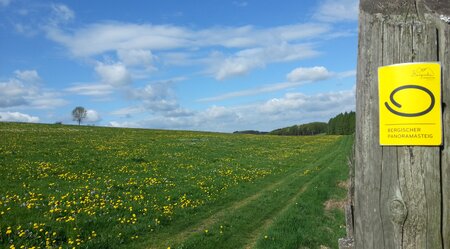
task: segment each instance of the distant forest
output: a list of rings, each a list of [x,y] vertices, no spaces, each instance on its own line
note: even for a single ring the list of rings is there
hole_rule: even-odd
[[[309,123],[300,125],[296,125],[288,127],[277,129],[270,132],[269,134],[276,135],[286,135],[295,136],[310,135],[314,135],[327,133],[328,129],[328,124],[323,122],[312,122],[314,123]]]
[[[328,123],[328,129],[327,133],[329,134],[338,135],[349,135],[355,133],[356,117],[355,112],[351,111],[353,112],[346,113],[348,112],[342,113],[340,114],[335,117],[330,119]]]
[[[274,130],[270,132],[262,132],[253,130],[241,131],[237,131],[233,133],[246,134],[261,134],[278,135],[293,136],[316,135],[320,134],[339,135],[349,135],[354,133],[355,129],[356,119],[355,112],[352,111],[350,112],[341,113],[334,117],[329,120],[328,123],[322,122],[315,122],[287,127]]]

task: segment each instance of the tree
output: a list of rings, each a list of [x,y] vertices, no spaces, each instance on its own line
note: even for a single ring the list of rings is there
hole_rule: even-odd
[[[87,114],[87,110],[83,107],[79,106],[72,111],[72,116],[74,121],[77,121],[79,125],[80,125],[82,121],[86,118]]]

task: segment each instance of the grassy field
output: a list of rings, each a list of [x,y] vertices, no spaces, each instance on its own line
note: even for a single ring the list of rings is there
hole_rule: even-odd
[[[337,209],[325,210],[324,203],[331,199],[342,199],[347,191],[337,186],[347,178],[346,157],[354,140],[348,136],[283,137],[190,132],[107,128],[79,126],[0,123],[0,247],[11,248],[256,248],[318,248],[322,245],[337,249],[337,239],[345,233],[343,213]]]

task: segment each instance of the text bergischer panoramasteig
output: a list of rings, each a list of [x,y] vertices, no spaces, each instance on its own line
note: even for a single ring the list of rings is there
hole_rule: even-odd
[[[421,128],[388,128],[388,138],[413,138],[411,139],[418,138],[429,138],[429,139],[433,138],[433,134],[431,134],[421,133]]]

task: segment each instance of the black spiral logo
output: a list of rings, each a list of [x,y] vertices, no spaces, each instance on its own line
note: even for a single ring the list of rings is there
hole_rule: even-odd
[[[415,113],[407,113],[401,112],[394,110],[386,101],[385,104],[386,108],[392,113],[399,116],[406,117],[415,117],[424,115],[430,112],[433,108],[435,104],[435,98],[432,92],[428,89],[422,86],[414,85],[406,85],[396,88],[390,95],[390,100],[396,107],[400,108],[403,106],[396,101],[395,102],[394,95],[398,92],[407,89],[417,89],[426,92],[429,96],[431,100],[431,102],[428,108],[422,111]]]

